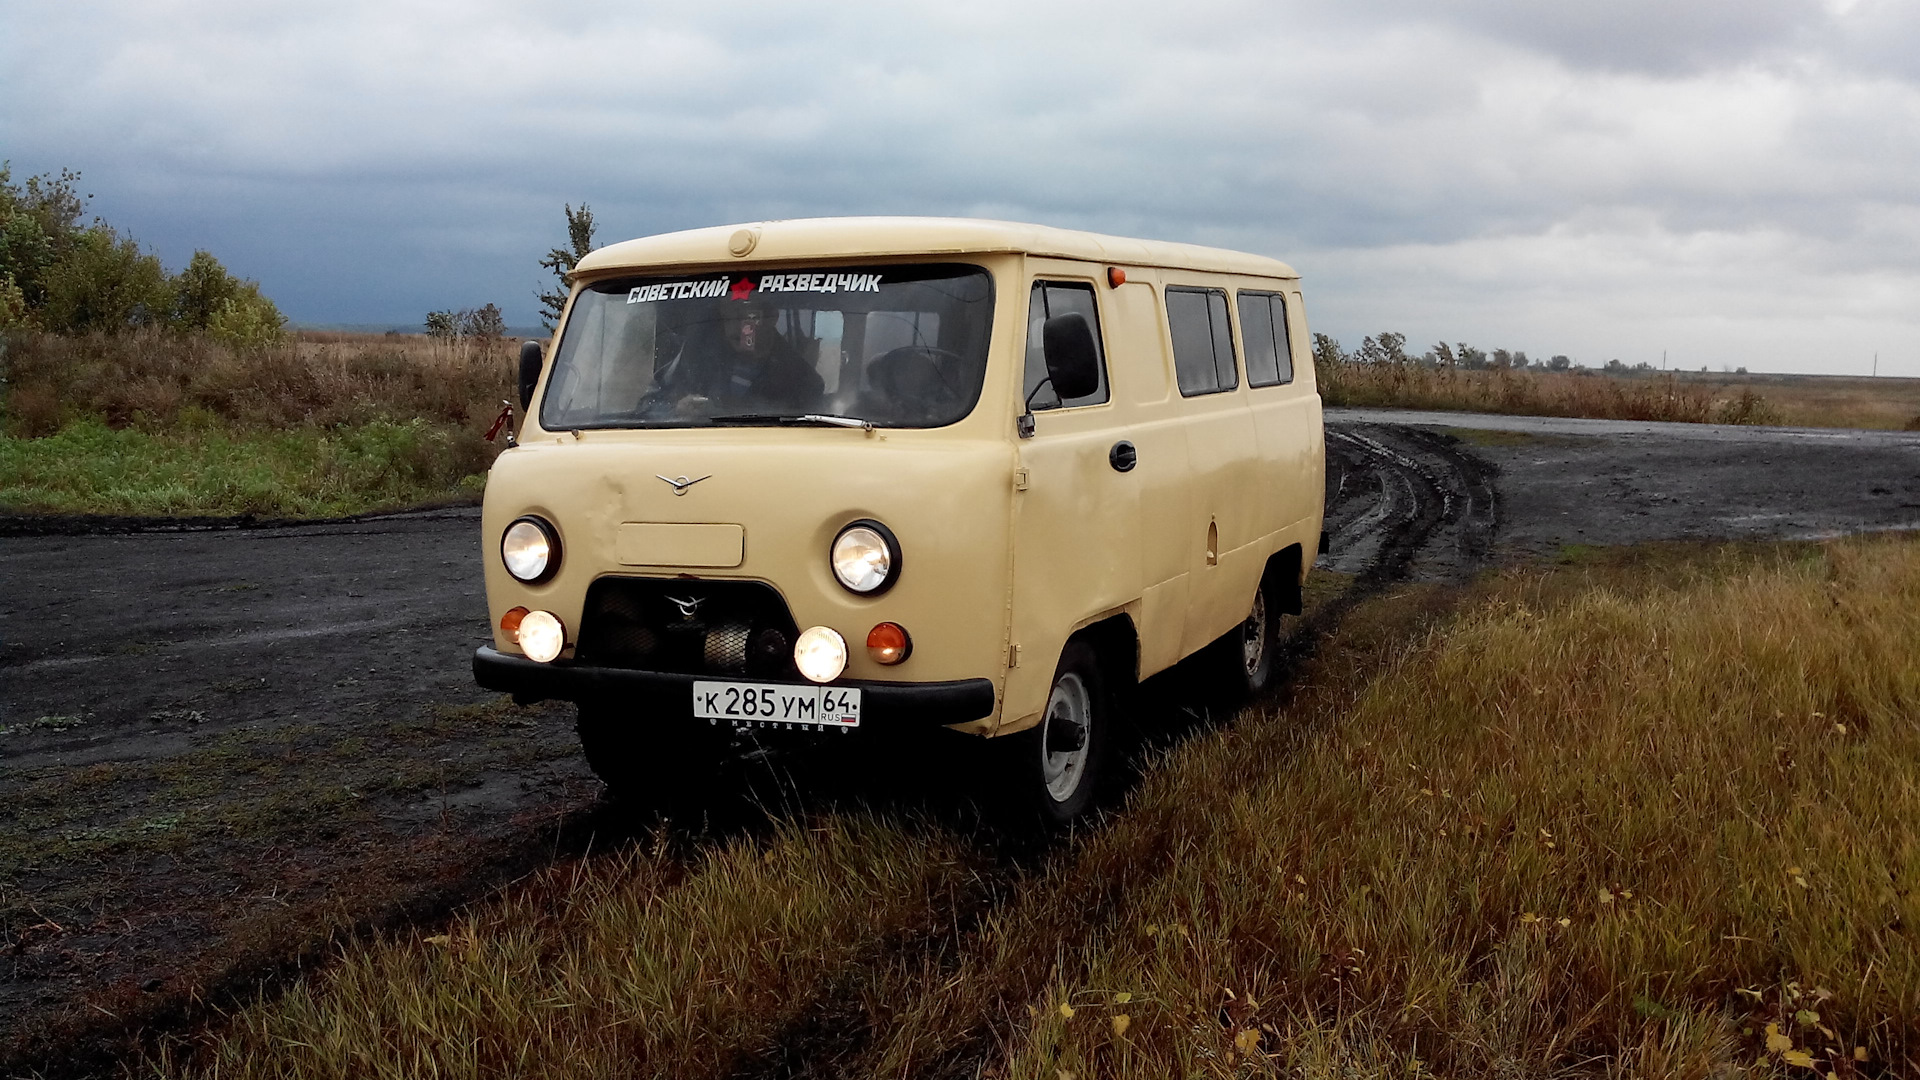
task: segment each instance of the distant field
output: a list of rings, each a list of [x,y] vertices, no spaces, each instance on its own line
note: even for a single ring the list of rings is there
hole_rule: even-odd
[[[1487,1077],[1532,1076],[1914,1075],[1920,1068],[1920,900],[1911,887],[1920,869],[1920,542],[1884,537],[1811,545],[1570,550],[1558,567],[1507,571],[1465,591],[1405,587],[1350,612],[1285,702],[1270,702],[1171,751],[1113,818],[1031,864],[1008,862],[952,826],[852,813],[795,814],[764,834],[719,841],[686,860],[665,843],[564,862],[440,929],[385,938],[200,1038],[174,1044],[153,1066],[164,1076],[646,1075]]]
[[[1610,419],[1884,429],[1920,429],[1920,379],[1806,375],[1766,375],[1684,372],[1568,372],[1448,369],[1418,365],[1343,361],[1317,365],[1321,394],[1333,406],[1390,407]]]
[[[1766,398],[1779,412],[1781,423],[1800,426],[1848,427],[1912,430],[1920,426],[1920,379],[1800,375],[1753,375],[1735,376],[1687,375],[1717,387],[1717,393],[1732,396],[1749,387]]]
[[[0,372],[5,378],[0,421],[0,511],[186,516],[250,514],[273,517],[333,516],[477,496],[498,444],[481,437],[512,390],[513,344],[497,340],[442,342],[423,337],[311,332],[283,345],[241,350],[200,335],[148,332],[73,338],[17,333],[0,340]]]
[[[111,336],[66,337],[18,333],[0,338],[0,512],[189,516],[324,517],[474,498],[501,444],[481,438],[514,386],[514,345],[509,339],[440,341],[422,336],[307,330],[286,344],[243,350],[203,336],[150,330]],[[1472,370],[1344,361],[1318,367],[1327,404],[1646,420],[1880,428],[1920,427],[1920,380],[1846,377]]]

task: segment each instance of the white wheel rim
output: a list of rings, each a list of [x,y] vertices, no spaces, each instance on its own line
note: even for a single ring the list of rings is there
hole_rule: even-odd
[[[1043,776],[1049,796],[1058,804],[1071,800],[1079,787],[1091,750],[1091,697],[1085,682],[1077,673],[1069,672],[1059,678],[1051,693],[1041,731],[1041,747]],[[1077,750],[1053,750],[1051,736],[1062,735],[1062,742],[1071,742],[1076,733],[1079,737]],[[1062,726],[1078,730],[1061,731]]]
[[[1246,673],[1250,679],[1257,676],[1264,663],[1268,640],[1267,625],[1267,615],[1264,602],[1264,590],[1257,590],[1251,613],[1242,625],[1241,643]]]

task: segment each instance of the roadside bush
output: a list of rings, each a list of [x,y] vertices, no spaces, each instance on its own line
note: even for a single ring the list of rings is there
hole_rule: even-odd
[[[174,279],[174,294],[170,322],[176,328],[188,330],[206,330],[212,322],[237,296],[241,283],[230,275],[216,257],[205,251],[196,251],[185,268]]]
[[[1715,406],[1715,423],[1739,425],[1771,425],[1780,423],[1779,411],[1769,405],[1765,398],[1755,393],[1749,388],[1743,388],[1738,397],[1720,402]]]
[[[35,328],[63,334],[111,333],[150,327],[209,332],[231,344],[252,347],[278,342],[284,335],[285,319],[254,282],[234,277],[208,252],[198,250],[178,275],[168,275],[158,258],[102,221],[82,225],[85,199],[77,190],[78,174],[68,171],[12,182],[10,168],[0,163],[0,329]]]
[[[31,314],[27,306],[24,293],[10,275],[0,274],[0,331],[29,328]]]
[[[112,332],[167,323],[172,303],[172,285],[158,258],[142,250],[136,242],[101,224],[80,232],[68,250],[45,273],[45,300],[38,317],[41,325],[58,333]]]
[[[459,338],[496,339],[504,336],[506,327],[502,313],[496,305],[489,303],[480,308],[429,312],[424,322],[428,336],[444,340]]]
[[[70,171],[27,178],[23,183],[14,184],[8,164],[0,161],[0,277],[9,278],[20,291],[29,310],[38,310],[46,300],[46,275],[72,245],[85,202],[75,188],[79,176]]]
[[[209,319],[207,330],[215,339],[237,347],[253,348],[282,343],[286,338],[286,321],[274,304],[259,293],[257,285],[251,281],[243,283],[235,296],[225,299]]]

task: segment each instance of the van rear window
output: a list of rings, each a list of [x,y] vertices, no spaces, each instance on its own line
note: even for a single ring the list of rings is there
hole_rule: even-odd
[[[1241,291],[1237,296],[1246,360],[1248,382],[1251,387],[1262,387],[1291,383],[1293,375],[1284,295],[1272,293]]]
[[[793,268],[621,278],[593,283],[577,294],[566,320],[539,416],[545,429],[772,425],[841,417],[894,427],[933,427],[954,423],[972,411],[982,391],[992,317],[992,278],[979,267],[956,264],[914,264],[866,267]]]
[[[1225,290],[1170,286],[1164,292],[1174,353],[1177,380],[1182,396],[1192,396],[1234,389],[1238,384]]]

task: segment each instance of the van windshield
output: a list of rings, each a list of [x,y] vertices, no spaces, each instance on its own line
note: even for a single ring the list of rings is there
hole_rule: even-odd
[[[854,268],[804,269],[623,278],[594,283],[576,296],[556,354],[539,417],[546,430],[618,427],[676,427],[856,421],[891,427],[934,427],[953,423],[972,411],[984,379],[992,310],[992,278],[979,267],[946,263]]]

